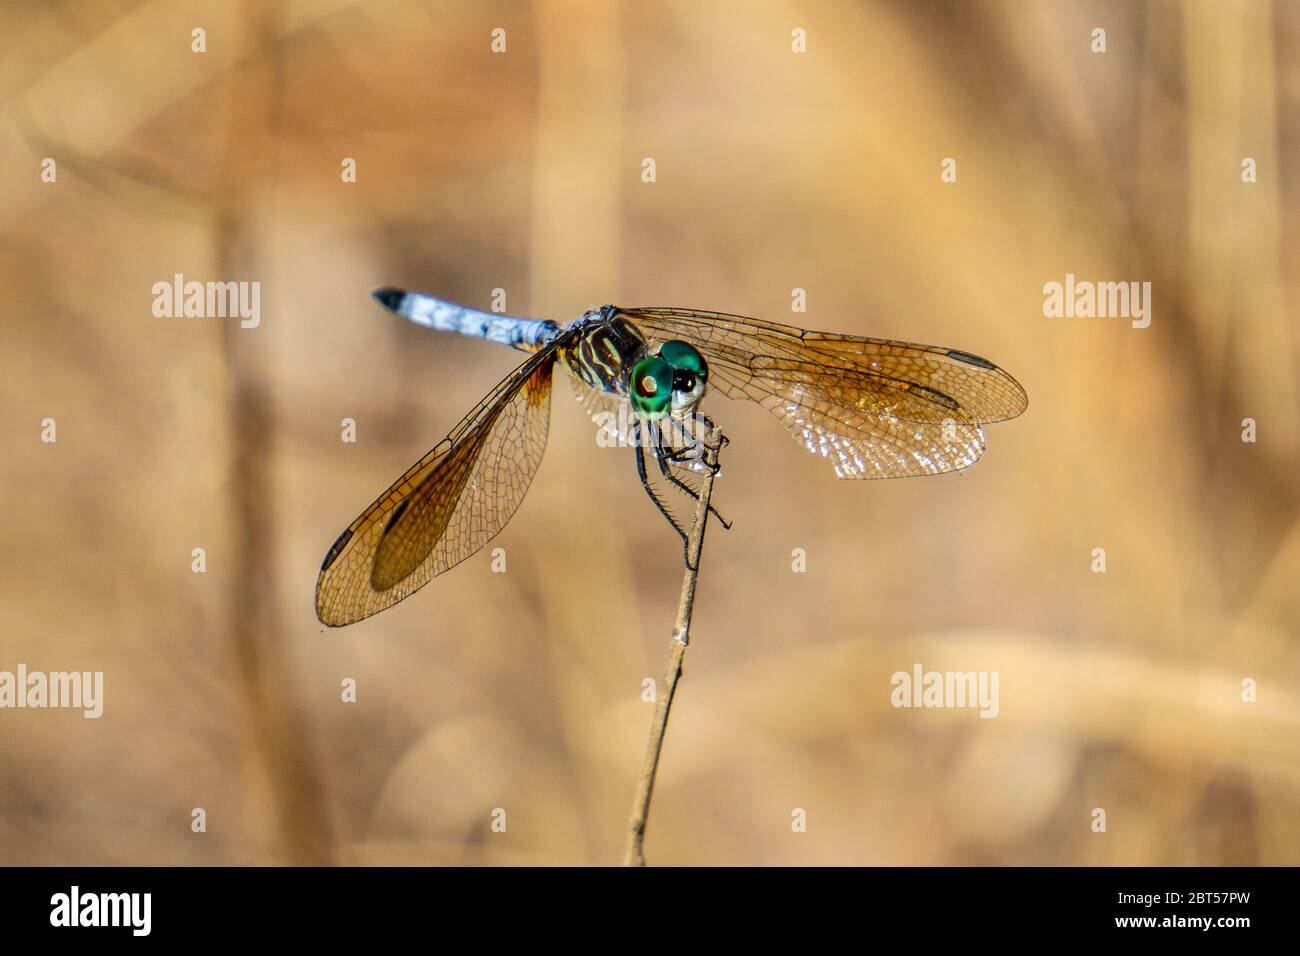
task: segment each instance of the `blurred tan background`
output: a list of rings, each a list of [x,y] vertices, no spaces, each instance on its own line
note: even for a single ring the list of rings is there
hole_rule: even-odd
[[[736,525],[708,536],[691,653],[672,720],[646,847],[651,864],[1300,864],[1300,344],[1297,329],[1300,6],[1292,2],[652,3],[155,2],[6,4],[0,12],[0,281],[3,310],[4,549],[0,552],[0,670],[104,670],[105,713],[0,710],[0,864],[615,864],[652,713],[640,682],[661,675],[682,574],[679,545],[637,487],[628,453],[599,449],[566,383],[557,384],[549,451],[523,508],[493,545],[507,549],[508,573],[492,574],[487,550],[378,618],[322,634],[311,603],[319,561],[340,530],[520,360],[506,349],[415,328],[381,311],[367,296],[376,285],[405,285],[482,308],[503,287],[510,312],[566,320],[601,302],[720,309],[823,329],[941,344],[988,356],[1014,373],[1031,395],[1026,417],[990,428],[988,454],[964,476],[841,483],[761,410],[713,398],[706,406],[732,437],[715,501]],[[1000,672],[1000,714],[892,709],[890,674],[924,668]],[[1043,285],[1070,272],[1088,280],[1153,282],[1153,323],[1043,317]],[[262,323],[153,317],[151,286],[173,277],[261,282]],[[808,313],[791,315],[791,289],[807,289]],[[940,183],[942,158],[958,160],[958,182]],[[57,419],[57,444],[39,441],[43,418]],[[339,440],[345,417],[358,420],[357,444]],[[1242,158],[1257,160],[1258,182],[1241,183]],[[1244,417],[1258,421],[1258,443],[1240,441]],[[207,810],[207,833],[191,833],[192,808]],[[1258,681],[1258,703],[1241,702],[1242,679]],[[193,548],[206,548],[208,572],[191,573]],[[1107,30],[1107,53],[1090,52],[1093,28]],[[343,158],[357,160],[357,183],[340,182]],[[41,182],[42,158],[57,159],[57,182]],[[807,551],[807,573],[791,573],[793,548]],[[1089,569],[1096,547],[1107,549],[1107,574]],[[792,29],[806,29],[807,53],[791,52]],[[489,50],[494,27],[506,29],[506,53]],[[506,809],[507,832],[490,832],[493,809]],[[358,681],[357,703],[339,700],[347,677]]]

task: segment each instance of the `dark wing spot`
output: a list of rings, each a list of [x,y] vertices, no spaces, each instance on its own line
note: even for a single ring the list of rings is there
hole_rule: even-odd
[[[992,370],[997,368],[995,365],[982,357],[965,352],[956,350],[948,350],[947,356],[954,359],[974,366]]]
[[[321,569],[322,573],[327,570],[335,561],[353,535],[353,531],[349,528],[343,532],[331,547],[324,559]]]
[[[929,387],[915,383],[910,383],[907,388],[908,392],[917,394],[948,409],[956,410],[960,407],[959,403],[948,395]]]
[[[401,501],[390,516],[385,525],[383,535],[387,535],[394,525],[400,518],[407,508],[411,499],[407,498]]]

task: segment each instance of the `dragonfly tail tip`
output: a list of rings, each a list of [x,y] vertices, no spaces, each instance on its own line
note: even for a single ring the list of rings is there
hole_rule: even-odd
[[[406,290],[390,287],[385,287],[374,290],[372,293],[373,298],[385,307],[391,311],[397,312],[403,299],[407,296]]]

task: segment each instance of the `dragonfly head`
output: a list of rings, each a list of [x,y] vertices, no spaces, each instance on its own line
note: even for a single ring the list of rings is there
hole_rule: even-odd
[[[668,363],[673,370],[672,397],[672,410],[674,414],[691,414],[704,395],[708,378],[708,366],[700,352],[686,342],[673,340],[664,343],[659,350],[659,358]]]
[[[682,341],[670,341],[663,344],[657,354],[646,357],[635,365],[630,378],[629,397],[634,410],[643,417],[653,422],[671,413],[675,416],[692,413],[704,395],[708,376],[708,368],[703,356],[692,346]]]
[[[643,418],[654,422],[668,415],[673,398],[673,369],[667,362],[657,356],[649,356],[636,363],[632,370],[629,382],[629,399],[634,411]]]

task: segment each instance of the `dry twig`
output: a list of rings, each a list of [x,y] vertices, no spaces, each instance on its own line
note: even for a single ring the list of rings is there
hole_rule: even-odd
[[[682,584],[680,600],[670,646],[663,687],[656,706],[641,774],[639,779],[629,822],[624,866],[645,866],[643,847],[647,819],[668,720],[677,685],[681,677],[684,655],[689,642],[689,633],[703,542],[715,473],[706,472],[701,487],[687,546],[688,561]],[[716,464],[719,434],[715,431],[706,438],[707,448]]]

